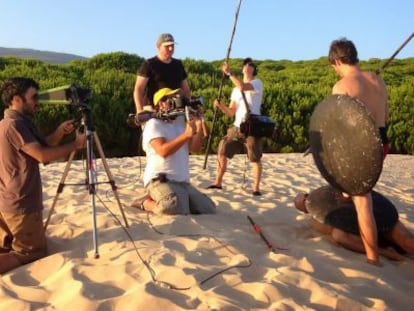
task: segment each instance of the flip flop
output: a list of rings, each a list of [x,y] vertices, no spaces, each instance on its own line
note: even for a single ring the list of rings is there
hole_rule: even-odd
[[[207,189],[222,189],[222,186],[219,186],[214,184],[209,186],[208,185]]]

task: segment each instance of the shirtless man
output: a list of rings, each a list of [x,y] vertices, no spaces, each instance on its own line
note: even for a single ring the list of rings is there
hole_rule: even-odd
[[[332,94],[343,94],[357,98],[364,103],[367,109],[372,115],[380,131],[384,147],[384,157],[388,151],[388,142],[386,136],[385,126],[388,119],[387,93],[385,84],[381,77],[373,73],[362,71],[358,65],[358,61],[357,51],[352,41],[343,38],[332,42],[329,51],[329,62],[341,78],[333,87]],[[370,192],[364,195],[352,196],[352,199],[356,207],[361,235],[365,249],[367,258],[367,262],[371,264],[380,265],[378,252],[377,229],[374,219],[372,207],[372,197]]]
[[[311,216],[311,225],[314,230],[320,233],[330,236],[333,241],[348,249],[361,253],[366,253],[363,245],[358,224],[356,209],[351,199],[343,197],[341,193],[330,186],[324,186],[314,190],[309,193],[298,193],[295,198],[294,203],[296,209]],[[374,216],[378,231],[379,250],[379,254],[384,256],[392,260],[403,260],[406,258],[400,253],[414,254],[414,237],[399,219],[398,211],[392,202],[378,192],[372,191],[373,207]]]

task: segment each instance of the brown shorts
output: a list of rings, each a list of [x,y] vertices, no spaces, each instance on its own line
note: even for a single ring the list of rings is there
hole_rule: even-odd
[[[218,154],[223,155],[231,159],[235,154],[239,154],[244,152],[244,146],[247,150],[248,159],[252,162],[260,162],[262,155],[262,142],[261,138],[250,136],[246,137],[240,132],[239,128],[235,127],[228,128],[227,134],[220,142],[218,149]]]
[[[0,212],[0,252],[8,252],[13,253],[22,264],[28,263],[43,257],[47,254],[47,247],[46,238],[43,226],[43,222],[42,211],[37,211],[29,213],[18,212],[14,213]]]

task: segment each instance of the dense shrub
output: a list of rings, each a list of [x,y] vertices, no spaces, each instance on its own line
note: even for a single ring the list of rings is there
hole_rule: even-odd
[[[11,76],[25,76],[33,78],[39,82],[42,90],[72,84],[92,90],[94,95],[88,103],[92,112],[95,128],[107,156],[128,156],[142,153],[138,149],[140,129],[129,128],[126,124],[127,114],[135,111],[132,94],[138,67],[144,61],[141,57],[120,52],[101,54],[87,60],[77,60],[64,65],[53,65],[36,60],[7,57],[0,58],[0,82]],[[270,115],[278,124],[278,137],[274,140],[266,139],[264,144],[265,152],[303,152],[308,144],[308,126],[311,115],[316,105],[331,92],[332,87],[338,78],[329,65],[326,56],[316,60],[307,61],[269,60],[258,61],[259,77],[264,84],[263,113]],[[391,152],[414,154],[414,57],[401,60],[394,60],[382,74],[386,82],[389,93],[390,118],[388,126],[388,134],[391,141]],[[216,152],[219,141],[232,121],[221,112],[213,110],[213,99],[219,97],[228,104],[232,86],[228,79],[224,79],[220,70],[222,61],[207,62],[184,58],[183,62],[189,74],[189,81],[193,94],[204,98],[206,119],[210,127],[214,124],[211,148],[211,152]],[[36,118],[36,122],[45,132],[49,132],[62,120],[80,115],[76,107],[68,107],[64,105],[43,105]],[[377,70],[383,62],[379,58],[361,62],[362,69]],[[241,72],[242,59],[231,59],[231,65],[234,72]],[[4,109],[2,105],[0,110],[1,116]]]

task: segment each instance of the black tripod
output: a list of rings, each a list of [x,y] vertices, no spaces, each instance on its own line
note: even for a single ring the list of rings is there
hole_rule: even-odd
[[[96,185],[100,184],[97,179],[97,173],[95,163],[95,159],[93,151],[93,143],[95,142],[96,147],[106,172],[109,181],[102,183],[109,183],[113,191],[126,227],[130,227],[129,226],[120,201],[114,179],[110,171],[98,136],[94,129],[94,127],[91,112],[88,106],[84,104],[79,105],[82,116],[81,123],[85,131],[86,139],[87,162],[86,167],[86,179],[84,184],[73,184],[76,185],[86,185],[90,195],[91,200],[93,223],[93,238],[95,253],[95,258],[99,258],[97,229],[96,216],[96,206],[95,202],[96,190]],[[59,196],[63,191],[65,184],[65,180],[67,176],[76,151],[73,151],[70,155],[61,179],[54,199],[43,229],[46,230]]]

